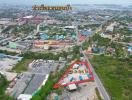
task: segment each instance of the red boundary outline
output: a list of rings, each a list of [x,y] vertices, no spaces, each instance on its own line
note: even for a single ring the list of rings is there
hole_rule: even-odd
[[[89,66],[88,62],[76,61],[73,63],[72,63],[70,67],[66,70],[65,74],[63,74],[63,75],[59,80],[54,86],[54,88],[59,88],[61,86],[67,86],[71,84],[77,84],[86,82],[91,81],[95,80],[94,79],[94,77],[92,72]],[[81,64],[79,63],[85,64],[88,68],[89,72],[92,77],[89,79],[82,80],[80,81],[70,82],[66,84],[62,85],[59,84],[60,81],[64,79],[64,76],[68,74],[71,68],[72,68],[74,64]]]

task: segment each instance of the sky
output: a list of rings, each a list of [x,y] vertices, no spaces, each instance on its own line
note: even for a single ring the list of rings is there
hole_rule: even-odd
[[[0,0],[0,4],[5,4],[3,3],[10,4],[41,4],[54,5],[69,4],[117,4],[121,5],[119,4],[124,5],[132,5],[132,0]]]

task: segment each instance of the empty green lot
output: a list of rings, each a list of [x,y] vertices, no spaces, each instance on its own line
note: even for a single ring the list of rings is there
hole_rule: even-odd
[[[113,100],[132,100],[132,59],[123,59],[125,60],[113,59],[112,57],[100,56],[94,56],[91,60],[92,65],[94,66],[95,70],[99,76],[103,83],[105,87],[112,99]]]
[[[16,72],[21,72],[29,70],[28,69],[29,64],[34,60],[32,59],[23,58],[22,61],[18,62],[14,68],[12,70]]]

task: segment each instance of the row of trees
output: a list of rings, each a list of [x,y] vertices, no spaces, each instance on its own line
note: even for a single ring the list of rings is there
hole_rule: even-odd
[[[92,28],[90,29],[94,30],[101,25],[97,24],[91,24],[89,25],[82,25],[84,26],[80,25],[79,24],[78,29],[82,30],[83,29],[87,29]]]
[[[27,59],[39,59],[52,60],[59,60],[60,54],[55,54],[47,52],[49,53],[40,53],[32,52],[28,52],[21,55],[22,56]]]
[[[99,34],[95,34],[92,38],[93,43],[94,42],[97,42],[97,45],[100,46],[106,46],[107,47],[110,43],[111,40],[110,39],[101,37]]]
[[[0,74],[0,100],[12,100],[14,99],[9,96],[10,95],[5,94],[5,90],[9,82],[6,80],[4,76]]]
[[[85,50],[87,50],[90,44],[89,41],[85,41],[82,45],[82,49]]]
[[[17,53],[16,52],[12,52],[5,50],[0,50],[0,53],[3,53],[9,55],[16,55]]]

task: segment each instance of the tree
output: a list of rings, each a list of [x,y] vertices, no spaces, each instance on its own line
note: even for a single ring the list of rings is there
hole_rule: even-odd
[[[87,41],[85,41],[82,45],[82,49],[85,50],[87,50],[89,46],[89,42]]]

